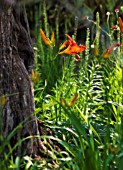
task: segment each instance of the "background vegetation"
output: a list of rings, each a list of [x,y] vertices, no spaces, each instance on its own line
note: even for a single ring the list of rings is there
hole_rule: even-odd
[[[36,114],[41,123],[41,127],[42,136],[40,136],[47,148],[47,153],[43,153],[40,158],[34,159],[30,156],[26,156],[20,157],[19,152],[16,156],[12,154],[14,149],[27,139],[20,139],[13,149],[9,144],[9,141],[14,134],[19,133],[18,126],[10,135],[7,139],[1,139],[3,140],[0,147],[0,153],[3,153],[3,157],[0,161],[0,168],[7,169],[42,169],[87,170],[122,170],[123,164],[123,78],[123,51],[122,37],[123,33],[118,24],[118,17],[123,17],[123,7],[120,1],[115,0],[112,2],[108,0],[103,1],[92,1],[76,0],[67,1],[41,1],[34,5],[28,4],[27,11],[34,45],[35,59],[35,68],[30,78],[31,78],[34,84],[34,93],[36,109]],[[58,52],[60,43],[63,43],[66,39],[64,34],[68,33],[79,44],[86,45],[86,50],[81,55],[80,61],[75,61],[73,55],[59,55]],[[50,38],[53,30],[55,34],[55,47],[51,48],[45,45],[40,35],[40,27],[44,30],[46,36]],[[7,144],[9,149],[9,153],[4,153],[4,149]],[[1,110],[3,106],[3,98],[1,98]]]

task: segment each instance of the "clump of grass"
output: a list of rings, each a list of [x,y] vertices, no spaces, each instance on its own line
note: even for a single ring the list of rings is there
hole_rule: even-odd
[[[88,64],[80,65],[79,68],[79,72],[76,73],[74,68],[76,67],[75,63],[72,59],[66,58],[63,69],[63,75],[57,79],[56,83],[52,90],[53,94],[47,95],[43,98],[42,113],[40,116],[38,111],[39,118],[43,119],[43,114],[53,129],[56,136],[46,137],[55,141],[57,140],[64,148],[69,155],[69,161],[65,160],[63,162],[59,160],[59,166],[60,168],[63,164],[65,168],[69,168],[80,169],[86,170],[87,169],[102,169],[121,168],[119,164],[123,161],[119,157],[122,152],[122,132],[119,130],[122,125],[122,87],[121,83],[118,79],[119,76],[116,76],[116,74],[120,74],[122,78],[122,69],[119,64],[120,59],[119,54],[120,56],[119,50],[117,46],[112,48],[108,47],[111,49],[110,55],[106,50],[104,54],[105,43],[103,43],[103,49],[100,39],[101,28],[98,14],[97,12],[96,29],[96,35],[94,40],[90,39],[90,31],[91,30],[87,29],[87,37],[86,42],[87,50],[85,54],[85,59],[83,58],[82,60],[86,60]],[[99,51],[97,55],[90,53],[90,42],[94,42],[96,47]],[[72,99],[78,93],[78,97],[73,105],[71,107],[69,104]],[[108,32],[105,36],[109,36]],[[65,130],[61,130],[64,126]],[[112,28],[111,29],[109,25],[109,32]],[[106,59],[105,56],[109,56]]]

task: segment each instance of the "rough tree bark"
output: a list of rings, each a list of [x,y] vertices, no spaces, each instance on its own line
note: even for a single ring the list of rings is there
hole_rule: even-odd
[[[29,31],[28,23],[24,6],[21,7],[21,9],[14,5],[4,3],[4,0],[0,0],[0,96],[6,95],[6,102],[2,111],[2,134],[4,138],[7,138],[14,128],[16,128],[21,122],[22,126],[22,129],[20,129],[20,136],[16,135],[12,137],[11,143],[12,147],[18,141],[20,137],[23,138],[28,136],[39,135],[38,125],[34,111],[34,101],[33,97],[32,86],[29,76],[34,65],[34,58],[33,49],[30,36]],[[32,138],[27,141],[22,143],[21,152],[26,150],[26,154],[30,154],[37,155],[39,150],[39,146],[42,147],[39,139],[34,139]]]

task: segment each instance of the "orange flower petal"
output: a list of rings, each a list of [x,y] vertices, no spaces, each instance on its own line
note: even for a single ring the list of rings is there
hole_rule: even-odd
[[[108,51],[103,52],[102,56],[105,58],[109,58],[111,56],[112,52],[107,50]]]
[[[74,60],[78,61],[80,60],[80,55],[79,54],[75,54],[77,57],[78,58]]]
[[[77,43],[67,34],[65,34],[68,38],[70,42],[70,43],[75,44]]]
[[[47,38],[42,29],[40,29],[40,34],[43,40],[46,45],[51,46],[50,44],[50,40]]]
[[[121,33],[123,33],[123,22],[121,18],[122,17],[118,17],[118,22],[120,29]]]
[[[59,54],[63,54],[63,53],[67,54],[71,54],[70,48],[72,47],[70,46],[69,46],[63,51],[59,52]],[[65,47],[64,45],[63,49]]]
[[[107,49],[107,50],[103,52],[102,56],[105,58],[109,58],[112,54],[114,49],[115,46],[116,48],[116,43],[112,45],[111,46],[111,47]]]
[[[78,53],[82,52],[87,48],[85,46],[79,45],[75,44],[77,45],[71,46],[71,50],[70,48],[72,54],[73,51],[74,53]]]
[[[60,44],[59,50],[61,50],[65,47],[67,47],[65,46],[70,44],[70,42],[68,41],[66,41],[62,44]]]
[[[86,48],[86,46],[81,45],[77,45],[77,44],[68,34],[64,34],[68,37],[69,41],[64,42],[62,46],[61,45],[60,49],[64,48],[68,43],[68,47],[63,51],[59,52],[59,54],[64,54],[62,53],[68,54],[72,54],[77,55],[77,53],[83,52]]]

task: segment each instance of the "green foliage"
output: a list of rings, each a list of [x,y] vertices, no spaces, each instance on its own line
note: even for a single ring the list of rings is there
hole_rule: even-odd
[[[59,143],[62,150],[67,153],[66,161],[61,159],[54,158],[55,161],[60,163],[58,169],[62,167],[65,169],[75,169],[88,170],[92,169],[96,170],[100,169],[104,170],[111,169],[121,169],[122,157],[122,140],[122,136],[123,132],[121,128],[123,123],[122,118],[122,113],[123,107],[122,102],[123,98],[122,91],[123,88],[122,83],[122,71],[120,55],[120,51],[117,47],[113,48],[110,55],[106,58],[104,52],[106,47],[103,38],[100,42],[100,37],[101,31],[106,32],[100,26],[100,20],[98,12],[97,14],[96,21],[92,22],[96,25],[96,33],[94,39],[90,39],[90,31],[91,30],[87,29],[86,40],[86,46],[87,50],[85,54],[85,58],[82,56],[80,63],[77,63],[67,56],[64,56],[65,58],[64,62],[61,68],[62,72],[61,77],[59,75],[53,85],[50,89],[53,92],[51,93],[47,91],[45,94],[43,89],[41,90],[42,92],[36,94],[36,112],[40,120],[44,119],[50,126],[54,133],[54,136],[43,136],[46,140],[50,139]],[[113,45],[110,44],[112,39],[116,41],[113,33],[108,18],[107,22],[109,31],[105,33],[108,38],[109,48]],[[92,50],[90,53],[90,44],[93,43],[94,47],[98,49],[97,54]],[[76,95],[77,93],[78,97],[73,105],[69,105]],[[58,152],[54,150],[52,150],[57,156]],[[58,59],[57,64],[53,64],[58,65],[60,59],[56,56]],[[76,34],[76,30],[75,28],[74,37]],[[38,88],[36,88],[36,92],[37,92]],[[46,87],[45,83],[44,90]],[[63,156],[61,153],[60,157]]]
[[[39,120],[44,121],[46,126],[50,128],[53,134],[47,135],[45,134],[40,137],[49,151],[53,154],[45,153],[45,158],[36,161],[30,156],[19,157],[19,155],[13,158],[12,152],[24,139],[20,139],[13,149],[8,143],[14,132],[5,140],[3,145],[0,148],[0,153],[4,152],[5,145],[9,145],[10,152],[8,155],[4,154],[4,160],[0,161],[2,169],[7,159],[11,161],[6,165],[11,169],[29,169],[33,170],[38,169],[90,170],[111,170],[113,169],[122,170],[123,160],[123,79],[122,54],[122,47],[112,46],[116,42],[122,43],[122,36],[120,30],[117,30],[116,37],[111,27],[110,18],[107,18],[106,30],[100,26],[100,17],[99,13],[96,13],[96,21],[87,20],[92,23],[95,29],[95,33],[91,38],[91,30],[87,27],[86,38],[86,50],[85,55],[81,55],[81,61],[75,61],[71,55],[58,55],[59,39],[59,17],[55,25],[55,30],[49,25],[47,12],[46,8],[46,4],[43,4],[43,11],[44,21],[39,27],[38,29],[35,29],[38,42],[35,46],[35,61],[36,65],[35,70],[41,76],[34,84],[35,90],[34,88],[36,110],[36,114]],[[53,49],[45,45],[37,31],[43,27],[48,38],[53,30],[56,34],[56,45]],[[72,37],[77,40],[77,23],[75,23],[74,36]],[[68,30],[67,19],[64,24],[66,32]],[[111,4],[109,1],[105,1],[108,8]],[[105,33],[106,41],[102,37],[102,32]],[[118,18],[115,14],[113,14],[114,20]],[[111,53],[106,50],[107,45]],[[82,4],[77,0],[78,6]],[[114,7],[109,7],[111,11]]]

